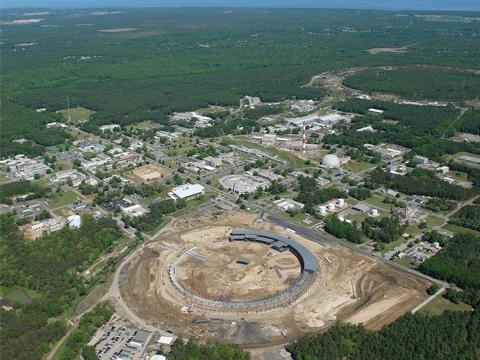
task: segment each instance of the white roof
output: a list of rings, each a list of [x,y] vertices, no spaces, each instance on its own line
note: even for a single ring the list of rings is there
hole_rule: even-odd
[[[172,193],[177,197],[181,199],[191,196],[195,195],[204,191],[204,187],[198,184],[185,184],[172,189]]]
[[[165,356],[161,355],[154,355],[149,359],[152,360],[166,360],[167,358]]]
[[[158,343],[169,345],[173,342],[173,337],[161,336],[159,340],[158,339]],[[151,360],[155,360],[153,358],[153,356]]]

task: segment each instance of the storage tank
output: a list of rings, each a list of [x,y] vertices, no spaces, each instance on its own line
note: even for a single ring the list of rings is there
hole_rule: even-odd
[[[377,216],[378,214],[378,210],[376,209],[372,209],[371,214],[373,216]]]
[[[326,212],[326,208],[325,206],[321,206],[319,207],[319,211],[321,214],[325,214]]]
[[[334,203],[330,203],[328,206],[329,211],[330,210],[334,210],[335,208],[335,204]]]
[[[78,215],[72,215],[74,216],[69,216],[68,219],[67,223],[70,229],[76,229],[81,227],[81,217]]]
[[[345,206],[344,205],[344,199],[338,199],[338,205],[341,207]]]

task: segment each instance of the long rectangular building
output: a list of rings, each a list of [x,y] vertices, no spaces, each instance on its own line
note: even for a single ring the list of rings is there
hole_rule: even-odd
[[[317,261],[313,254],[304,246],[297,242],[289,238],[279,235],[260,231],[244,230],[233,230],[230,236],[230,241],[243,241],[241,240],[260,242],[268,245],[272,245],[280,249],[284,249],[288,248],[299,260],[302,266],[302,269],[307,272],[312,273],[316,272],[318,269]]]

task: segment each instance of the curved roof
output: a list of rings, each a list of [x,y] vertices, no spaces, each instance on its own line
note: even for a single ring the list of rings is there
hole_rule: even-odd
[[[332,154],[327,154],[329,155],[324,156],[321,161],[321,165],[322,165],[330,167],[336,167],[340,166],[340,163],[339,159],[336,155]]]
[[[295,250],[303,259],[304,267],[304,271],[315,272],[318,270],[317,262],[315,257],[306,247],[295,241],[289,238],[279,235],[271,233],[259,231],[245,230],[233,230],[230,236],[235,240],[240,239],[241,236],[251,238],[257,238],[257,235],[260,241],[264,241],[264,239],[271,239],[275,241],[279,241],[284,243]]]

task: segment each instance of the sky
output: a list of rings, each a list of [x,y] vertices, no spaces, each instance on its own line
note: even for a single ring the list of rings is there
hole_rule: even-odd
[[[292,8],[338,8],[361,9],[400,10],[417,10],[440,11],[446,10],[467,11],[480,11],[480,0],[334,0],[299,0],[295,1],[289,0],[1,0],[0,9],[11,8],[35,8],[68,9],[103,8],[126,7],[205,7],[269,7]]]

